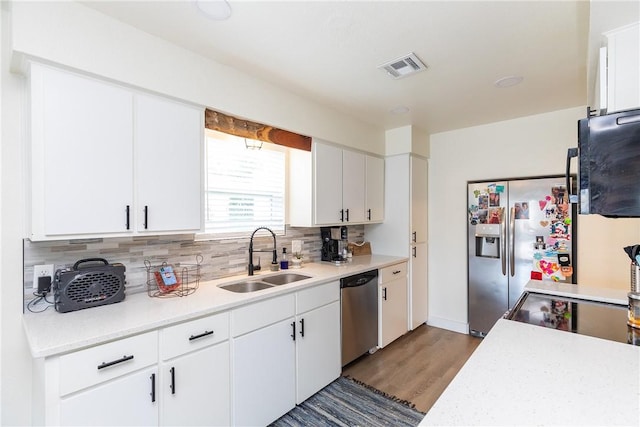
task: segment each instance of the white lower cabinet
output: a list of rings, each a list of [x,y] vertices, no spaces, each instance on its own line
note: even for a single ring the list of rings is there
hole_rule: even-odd
[[[160,425],[171,426],[179,425],[184,426],[202,425],[213,426],[227,426],[230,422],[230,355],[228,338],[229,322],[229,313],[222,313],[162,329],[160,333],[160,356],[162,361],[160,365]]]
[[[379,278],[379,347],[385,347],[396,339],[405,334],[408,330],[407,267],[407,263],[405,262],[380,269]]]
[[[341,374],[340,341],[340,319],[339,282],[333,282],[299,292],[297,296],[297,317],[298,335],[296,339],[297,392],[296,403],[301,403],[334,380]]]
[[[295,351],[294,342],[292,337],[294,320],[292,317],[247,334],[234,340],[233,347],[234,357],[233,380],[234,424],[241,426],[254,426],[267,425],[287,412],[295,406]]]
[[[43,374],[35,376],[34,398],[42,403],[34,415],[34,424],[61,425],[158,425],[158,395],[157,348],[158,338],[157,331],[147,333],[70,353],[37,360],[34,372]]]
[[[158,424],[157,368],[153,366],[136,373],[124,376],[110,382],[96,386],[61,399],[59,423],[53,423],[66,426],[145,426]]]
[[[340,360],[340,335],[339,282],[332,282],[290,294],[249,305],[232,312],[233,396],[233,424],[241,426],[268,425],[338,377],[341,371]]]
[[[106,425],[149,426],[228,425],[251,426],[268,425],[340,376],[340,320],[339,281],[334,281],[242,306],[231,311],[216,314],[69,353],[34,360],[33,423],[39,425]]]

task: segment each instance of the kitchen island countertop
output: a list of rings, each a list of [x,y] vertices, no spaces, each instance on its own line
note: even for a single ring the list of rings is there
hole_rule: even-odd
[[[445,425],[580,425],[640,425],[640,347],[504,319],[500,319],[494,326],[424,418],[420,426]],[[588,288],[575,285],[563,285],[532,281],[525,290],[610,302],[624,303],[625,292],[608,289]]]
[[[347,276],[407,261],[407,258],[378,255],[353,256],[353,261],[339,266],[329,263],[307,263],[300,269],[292,269],[273,272],[267,270],[258,272],[254,276],[240,275],[200,283],[198,290],[190,296],[171,298],[153,298],[144,293],[129,295],[120,303],[96,307],[61,314],[51,308],[42,313],[26,313],[23,317],[23,325],[33,358],[39,358],[76,350],[155,329],[228,310],[247,304],[300,290]],[[224,284],[247,280],[254,280],[265,276],[287,272],[305,274],[311,278],[250,293],[236,293],[218,287]]]

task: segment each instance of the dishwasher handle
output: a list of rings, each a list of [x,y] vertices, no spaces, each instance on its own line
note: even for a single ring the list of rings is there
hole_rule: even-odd
[[[373,270],[371,271],[352,276],[347,277],[340,279],[340,287],[342,288],[357,287],[366,285],[372,281],[377,280],[378,274],[378,270]]]

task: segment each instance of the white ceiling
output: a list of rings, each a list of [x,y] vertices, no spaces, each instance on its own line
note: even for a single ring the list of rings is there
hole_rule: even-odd
[[[411,124],[432,133],[587,104],[587,51],[589,39],[589,1],[245,1],[229,0],[233,15],[228,20],[214,21],[201,14],[193,1],[88,1],[87,5],[147,32],[342,112],[377,127],[388,129]],[[427,70],[399,80],[390,78],[376,66],[413,51],[428,66]],[[523,84],[508,88],[495,88],[493,82],[508,75],[524,76]],[[391,114],[390,109],[404,105],[411,110],[404,114]]]

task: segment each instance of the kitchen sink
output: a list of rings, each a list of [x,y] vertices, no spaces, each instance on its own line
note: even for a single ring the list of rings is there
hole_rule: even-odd
[[[310,278],[312,276],[301,275],[303,274],[289,273],[284,273],[280,274],[261,278],[262,281],[274,285],[280,285],[287,284],[306,279]]]
[[[242,281],[219,286],[221,288],[230,291],[240,293],[247,293],[267,289],[278,285],[282,285],[310,278],[311,276],[293,273],[283,273],[254,280]]]
[[[244,281],[242,282],[238,282],[226,285],[220,286],[220,288],[230,291],[240,293],[244,293],[257,291],[273,287],[272,284],[265,283],[261,281]]]

